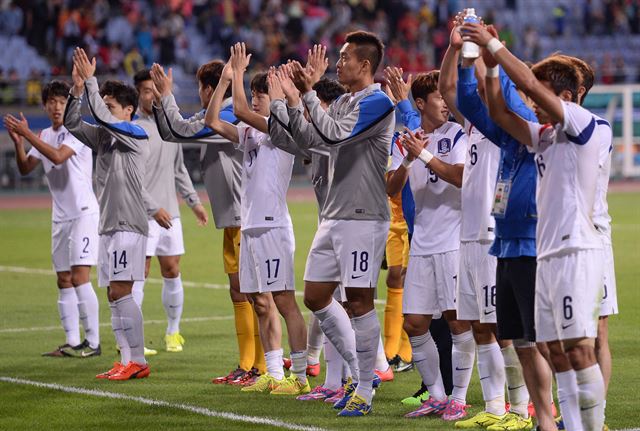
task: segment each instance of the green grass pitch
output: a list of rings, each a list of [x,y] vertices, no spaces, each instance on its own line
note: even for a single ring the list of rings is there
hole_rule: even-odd
[[[164,429],[219,430],[271,429],[282,423],[329,429],[369,430],[373,429],[454,429],[453,424],[430,418],[413,420],[401,418],[409,410],[399,403],[400,399],[413,393],[419,384],[419,375],[414,371],[396,375],[395,381],[383,385],[375,397],[373,415],[357,419],[339,419],[329,405],[319,402],[306,402],[260,394],[244,394],[234,387],[212,385],[209,379],[227,372],[236,365],[237,358],[231,304],[226,289],[186,287],[182,332],[186,340],[185,351],[179,355],[163,352],[164,320],[160,284],[147,283],[144,307],[146,345],[159,349],[159,354],[149,360],[153,372],[148,379],[129,382],[97,381],[94,375],[108,368],[117,357],[109,322],[109,314],[104,291],[98,290],[103,354],[100,358],[82,359],[43,358],[39,355],[64,341],[57,314],[55,277],[45,271],[50,269],[50,210],[4,210],[0,214],[0,429],[58,429],[62,430],[113,429],[159,430]],[[640,425],[638,389],[640,385],[637,336],[640,325],[640,295],[637,289],[640,269],[640,193],[610,195],[620,314],[612,318],[610,324],[614,369],[607,405],[607,422],[611,429],[625,429]],[[199,283],[227,284],[221,263],[221,233],[212,227],[198,228],[189,210],[183,207],[183,222],[187,252],[182,261],[182,279]],[[316,228],[316,207],[314,203],[290,203],[296,236],[296,280],[298,291],[302,291],[302,277],[306,255]],[[149,405],[137,400],[98,397],[92,392],[76,393],[63,392],[59,388],[30,386],[9,381],[6,377],[145,398],[172,404]],[[467,397],[475,414],[483,405],[478,381],[475,373]],[[250,423],[219,416],[212,412],[258,417],[281,422],[270,425]],[[385,297],[384,270],[380,275],[381,298]],[[154,262],[150,277],[159,278],[159,266]],[[189,405],[192,411],[176,408],[176,404]],[[322,383],[322,375],[312,381],[312,385]],[[29,268],[25,273],[16,272],[15,267]],[[377,305],[381,318],[383,305]],[[195,412],[195,407],[209,409]]]

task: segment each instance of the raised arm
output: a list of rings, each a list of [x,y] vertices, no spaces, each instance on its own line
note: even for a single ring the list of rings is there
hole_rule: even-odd
[[[486,78],[486,94],[489,111],[491,117],[501,128],[515,139],[522,144],[530,146],[532,145],[529,129],[527,122],[508,108],[504,100],[499,79],[497,76],[493,77],[488,74]]]
[[[268,133],[268,127],[266,119],[261,115],[251,110],[248,104],[244,88],[244,77],[246,69],[250,61],[251,55],[246,53],[246,47],[244,42],[242,43],[236,43],[231,49],[231,57],[230,61],[233,72],[232,89],[233,105],[234,113],[238,119],[252,127],[264,133]]]
[[[63,118],[63,124],[68,131],[81,142],[96,152],[99,142],[107,133],[98,126],[89,124],[83,121],[81,115],[81,103],[85,88],[84,79],[79,75],[75,65],[72,71],[73,86],[68,97]]]
[[[231,82],[232,72],[231,66],[228,62],[224,68],[217,86],[209,102],[209,105],[206,112],[204,120],[205,125],[221,135],[223,137],[234,143],[239,143],[239,138],[237,128],[236,126],[220,118],[220,112],[223,99],[226,91]]]
[[[15,154],[17,166],[19,171],[21,175],[26,175],[33,171],[39,163],[38,158],[26,154],[24,147],[24,142],[23,137],[11,129],[12,128],[7,127],[9,135],[14,143],[15,149]],[[5,119],[5,127],[7,125]]]
[[[461,47],[463,42],[459,31],[459,27],[455,26],[451,32],[450,39],[450,43],[442,62],[439,76],[438,89],[445,101],[450,111],[454,116],[459,124],[464,124],[464,117],[456,107],[456,84],[458,79],[457,72],[457,66]],[[470,61],[466,59],[462,61]]]
[[[410,74],[405,82],[403,78],[403,69],[395,67],[387,67],[384,72],[387,86],[397,103],[397,108],[401,115],[401,120],[404,126],[410,130],[417,130],[421,125],[421,119],[419,113],[414,110],[409,98],[411,88],[411,84],[413,76]]]
[[[27,120],[21,111],[19,119],[10,115],[5,116],[5,125],[7,129],[11,129],[16,133],[31,143],[32,146],[46,158],[56,165],[60,165],[75,154],[75,149],[68,145],[68,139],[66,140],[67,144],[64,142],[57,148],[52,147],[41,140],[39,136],[30,130]]]
[[[268,122],[269,130],[269,134],[271,138],[271,143],[278,148],[292,155],[300,155],[310,160],[311,156],[310,151],[300,149],[292,137],[289,122],[289,116],[285,100],[285,95],[279,78],[272,69],[268,75],[269,96],[271,100],[270,107],[270,114]]]

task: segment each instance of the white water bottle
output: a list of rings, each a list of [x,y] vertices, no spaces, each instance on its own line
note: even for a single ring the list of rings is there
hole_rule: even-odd
[[[468,59],[477,59],[480,55],[480,47],[476,43],[469,41],[464,41],[462,47],[462,57]],[[463,20],[464,23],[480,23],[480,19],[476,16],[474,8],[466,8],[465,11],[465,16]]]

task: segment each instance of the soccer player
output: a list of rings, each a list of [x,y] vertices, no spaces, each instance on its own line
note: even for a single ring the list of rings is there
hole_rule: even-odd
[[[243,153],[235,148],[233,144],[205,125],[204,120],[205,113],[214,90],[217,86],[225,63],[217,59],[201,65],[196,74],[200,101],[203,109],[188,119],[182,117],[172,92],[172,72],[170,68],[167,75],[159,65],[154,65],[151,70],[151,75],[157,89],[161,94],[161,104],[153,107],[157,126],[163,140],[180,143],[194,143],[203,145],[200,158],[205,187],[209,198],[216,228],[223,229],[223,265],[229,279],[231,300],[233,305],[235,327],[239,353],[239,362],[237,367],[226,375],[212,379],[212,383],[243,385],[251,383],[261,374],[265,372],[264,354],[259,335],[257,318],[247,295],[240,292],[239,269],[241,205],[240,198],[240,189]],[[238,122],[233,113],[230,88],[225,95],[221,112],[221,117],[232,123]]]
[[[302,111],[303,106],[308,110],[310,122],[298,115],[291,126],[292,135],[297,142],[309,142],[310,147],[324,145],[329,149],[329,164],[330,180],[321,222],[311,247],[305,269],[305,304],[320,321],[323,331],[348,363],[357,384],[349,382],[343,399],[334,406],[341,409],[340,416],[360,416],[368,414],[371,410],[375,363],[380,337],[380,325],[376,315],[373,302],[389,224],[389,210],[385,193],[385,174],[391,140],[395,123],[393,103],[374,81],[374,76],[383,56],[384,46],[378,37],[371,33],[361,31],[347,34],[337,65],[338,81],[351,92],[339,98],[325,111],[312,87],[316,80],[311,72],[294,62],[293,80],[302,95],[302,103],[294,108]],[[347,315],[337,301],[332,301],[332,296],[339,283],[345,289],[355,332],[355,339],[349,336],[352,328]]]
[[[166,350],[170,352],[182,352],[184,340],[179,331],[179,326],[183,308],[184,296],[179,263],[184,250],[182,228],[178,203],[176,197],[177,190],[195,215],[200,225],[205,226],[208,221],[208,216],[198,197],[184,164],[181,144],[165,143],[160,136],[154,119],[152,106],[157,93],[150,75],[150,69],[139,71],[134,77],[134,84],[139,94],[138,117],[134,122],[143,128],[149,137],[149,149],[146,162],[144,186],[151,198],[151,205],[146,211],[153,216],[149,220],[149,232],[147,240],[145,271],[145,280],[148,276],[152,257],[157,255],[163,280],[162,293],[162,301],[168,320],[165,338]],[[133,293],[137,303],[142,306],[144,291],[144,281],[134,283]]]
[[[535,407],[538,424],[544,429],[553,429],[553,405],[549,406],[549,396],[551,385],[551,370],[535,344],[534,305],[535,301],[536,233],[537,212],[535,199],[536,181],[536,165],[532,154],[524,150],[522,145],[492,120],[487,109],[478,92],[479,84],[473,76],[472,70],[462,67],[457,89],[457,104],[460,111],[479,131],[501,150],[498,171],[499,193],[492,209],[496,228],[495,239],[488,253],[497,257],[496,286],[496,302],[497,334],[504,360],[510,405],[510,412],[499,422],[489,426],[492,430],[529,428],[533,426],[527,406],[530,396]],[[519,96],[514,84],[500,71],[500,80],[506,102],[511,109],[523,118],[533,121],[537,118]]]
[[[98,247],[98,205],[92,186],[93,161],[91,151],[73,136],[62,124],[70,87],[66,82],[52,81],[42,89],[42,103],[52,125],[38,135],[31,131],[25,117],[21,114],[19,119],[10,115],[5,116],[4,123],[15,146],[17,164],[21,174],[26,175],[31,172],[42,162],[52,196],[52,262],[57,275],[58,295],[58,308],[61,322],[66,335],[66,342],[53,351],[43,355],[60,357],[75,356],[82,357],[97,356],[101,354],[99,331],[99,304],[90,279],[91,267],[97,263]],[[85,340],[81,342],[79,322],[84,326]],[[33,146],[28,153],[24,151],[24,139]]]
[[[106,81],[100,90],[94,76],[96,65],[95,57],[90,62],[83,49],[77,47],[74,53],[73,86],[70,92],[64,117],[64,125],[74,136],[97,153],[96,172],[97,195],[100,208],[100,239],[98,259],[99,270],[98,279],[100,287],[106,287],[111,311],[112,328],[121,353],[121,361],[114,364],[113,368],[95,377],[113,380],[124,380],[148,377],[150,370],[144,356],[144,332],[142,311],[132,297],[133,282],[144,280],[144,263],[148,225],[145,204],[147,194],[143,187],[145,168],[145,154],[148,144],[147,135],[141,127],[131,122],[138,103],[138,96],[135,88],[126,85],[119,81]],[[88,104],[97,125],[91,125],[82,121],[80,110],[82,93],[85,92]]]
[[[221,75],[220,81],[211,99],[205,119],[207,125],[231,141],[238,143],[238,148],[243,151],[242,198],[242,232],[240,262],[241,291],[250,295],[255,305],[268,372],[262,376],[252,385],[241,389],[247,392],[269,392],[275,395],[298,395],[310,392],[310,386],[306,376],[307,360],[305,323],[295,299],[293,259],[295,244],[292,224],[286,202],[286,193],[293,168],[294,156],[274,146],[271,142],[276,136],[269,136],[268,120],[270,99],[266,73],[256,74],[251,82],[251,109],[246,100],[243,79],[252,54],[247,55],[244,43],[236,43],[231,51],[231,57]],[[232,80],[233,112],[245,125],[237,126],[220,119],[219,114],[223,96]],[[278,312],[285,320],[291,352],[291,375],[285,379],[283,365],[283,352],[281,346],[281,328]]]
[[[466,24],[469,39],[486,48],[519,88],[534,100],[539,123],[526,121],[506,109],[494,78],[487,79],[487,95],[492,116],[501,127],[535,152],[538,171],[538,184],[537,201],[539,212],[537,231],[538,265],[536,273],[536,319],[537,341],[547,343],[556,374],[561,411],[567,430],[601,430],[604,423],[604,380],[596,359],[594,346],[597,333],[599,306],[602,296],[603,258],[602,241],[593,224],[592,217],[597,187],[599,166],[600,138],[595,119],[591,113],[578,105],[579,70],[572,62],[557,58],[548,58],[535,65],[531,70],[510,53],[502,44],[481,26]]]
[[[402,158],[400,152],[396,152],[390,169],[387,191],[390,195],[398,193],[409,177],[416,208],[416,214],[403,300],[404,325],[412,346],[414,361],[430,394],[430,398],[416,411],[409,413],[407,417],[441,414],[445,420],[458,419],[466,415],[466,394],[474,361],[475,349],[470,323],[456,320],[455,303],[455,292],[458,273],[458,259],[460,216],[460,194],[466,151],[466,136],[460,125],[447,121],[450,112],[438,90],[439,71],[418,75],[411,84],[411,91],[421,116],[421,128],[409,134],[410,138],[400,137],[399,142],[408,144],[406,158]],[[437,350],[429,331],[431,316],[442,314],[448,322],[453,335],[453,372],[454,388],[450,400],[446,396],[439,369]],[[421,155],[420,166],[410,168],[417,155]]]

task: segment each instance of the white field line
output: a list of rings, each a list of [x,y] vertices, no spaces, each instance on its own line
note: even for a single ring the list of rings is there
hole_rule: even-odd
[[[17,273],[31,275],[47,275],[52,276],[56,274],[52,269],[32,268],[13,266],[4,266],[0,265],[0,272]],[[228,290],[230,285],[196,282],[183,280],[182,282],[184,287],[210,289],[219,290],[221,289]],[[164,280],[155,278],[148,278],[145,282],[156,284],[162,284]],[[377,299],[373,302],[377,305],[384,305],[386,301]],[[298,290],[296,292],[296,296],[303,296],[303,292]]]
[[[4,376],[0,376],[0,381],[6,383],[31,386],[40,388],[90,396],[137,402],[143,404],[150,406],[168,408],[185,411],[209,417],[253,424],[266,425],[286,429],[300,431],[324,431],[324,429],[310,426],[306,426],[265,417],[254,416],[250,416],[220,411],[216,411],[206,408],[198,406],[180,403],[175,403],[148,398],[127,395],[119,393],[103,391],[94,389],[87,389],[62,385],[53,383],[47,383]]]

